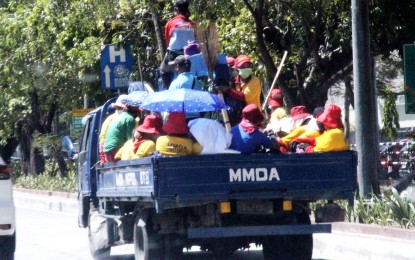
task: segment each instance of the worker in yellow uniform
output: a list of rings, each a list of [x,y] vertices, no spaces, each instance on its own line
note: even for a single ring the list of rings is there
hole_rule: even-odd
[[[115,160],[126,160],[140,158],[149,156],[153,154],[156,149],[155,142],[159,136],[162,132],[162,120],[159,116],[155,115],[147,115],[144,119],[143,123],[134,130],[133,138],[127,141],[115,156]]]
[[[156,145],[156,149],[161,155],[176,156],[184,156],[194,154],[193,149],[193,140],[188,136],[189,132],[189,127],[188,127],[185,115],[183,112],[173,112],[169,114],[168,120],[164,124],[162,128],[163,132],[167,134],[157,138]]]
[[[308,153],[313,152],[325,152],[344,151],[349,149],[349,145],[345,138],[343,130],[344,127],[341,118],[341,110],[337,105],[331,104],[326,106],[323,113],[317,117],[317,121],[321,122],[324,127],[324,132],[319,137],[313,138],[297,138],[295,141],[303,144],[296,146]]]

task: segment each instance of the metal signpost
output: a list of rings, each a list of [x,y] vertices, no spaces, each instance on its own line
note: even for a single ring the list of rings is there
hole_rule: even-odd
[[[133,65],[134,59],[130,49],[130,45],[128,44],[118,47],[114,44],[105,45],[105,46],[101,53],[101,59],[100,63],[101,73],[101,89],[105,90],[109,90],[128,89],[128,85],[131,75],[133,71]]]

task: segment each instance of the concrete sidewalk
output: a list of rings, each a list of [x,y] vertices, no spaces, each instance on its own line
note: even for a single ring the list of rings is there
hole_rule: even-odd
[[[314,234],[314,259],[331,259],[335,260],[364,259],[370,259],[377,260],[381,259],[390,260],[411,260],[415,259],[415,229],[409,230],[405,229],[354,223],[341,222],[332,224],[332,234]],[[47,210],[54,210],[64,212],[77,212],[78,208],[76,194],[72,193],[41,191],[22,189],[14,189],[14,201],[16,206],[32,207]]]
[[[342,222],[332,224],[332,234],[313,234],[314,246],[314,255],[324,256],[324,259],[348,260],[351,259],[369,259],[378,260],[382,259],[389,260],[411,260],[415,259],[415,230],[411,230],[373,225]]]
[[[60,211],[63,212],[78,212],[77,195],[74,193],[58,192],[23,189],[19,188],[14,188],[13,193],[14,198],[14,202],[16,206],[32,207],[39,209]]]

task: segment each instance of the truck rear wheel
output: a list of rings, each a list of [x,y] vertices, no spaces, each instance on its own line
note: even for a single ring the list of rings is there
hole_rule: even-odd
[[[159,235],[154,232],[149,224],[144,221],[143,219],[139,218],[136,222],[134,226],[134,242],[135,260],[142,260],[163,259],[164,257],[164,245],[162,236]]]
[[[312,260],[312,250],[313,244],[312,235],[306,235],[301,235],[279,236],[271,237],[267,239],[263,242],[263,254],[265,260],[291,259],[296,260]]]
[[[236,240],[228,239],[215,239],[213,244],[213,248],[212,249],[216,259],[226,259],[230,258],[239,247],[239,245]]]
[[[265,260],[289,259],[298,260],[312,260],[313,242],[313,238],[312,234],[305,234],[303,235],[282,235],[269,237],[264,239],[263,246],[263,254]],[[311,224],[308,214],[302,213],[297,215],[299,224]]]

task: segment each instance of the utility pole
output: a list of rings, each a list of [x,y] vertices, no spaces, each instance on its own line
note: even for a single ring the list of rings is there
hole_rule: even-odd
[[[353,64],[354,90],[356,120],[356,146],[358,153],[358,173],[359,193],[365,199],[371,198],[371,193],[378,193],[379,188],[377,182],[377,164],[379,155],[378,150],[378,133],[376,107],[376,93],[373,80],[372,71],[373,71],[370,51],[368,0],[351,0],[352,4],[352,32]]]

